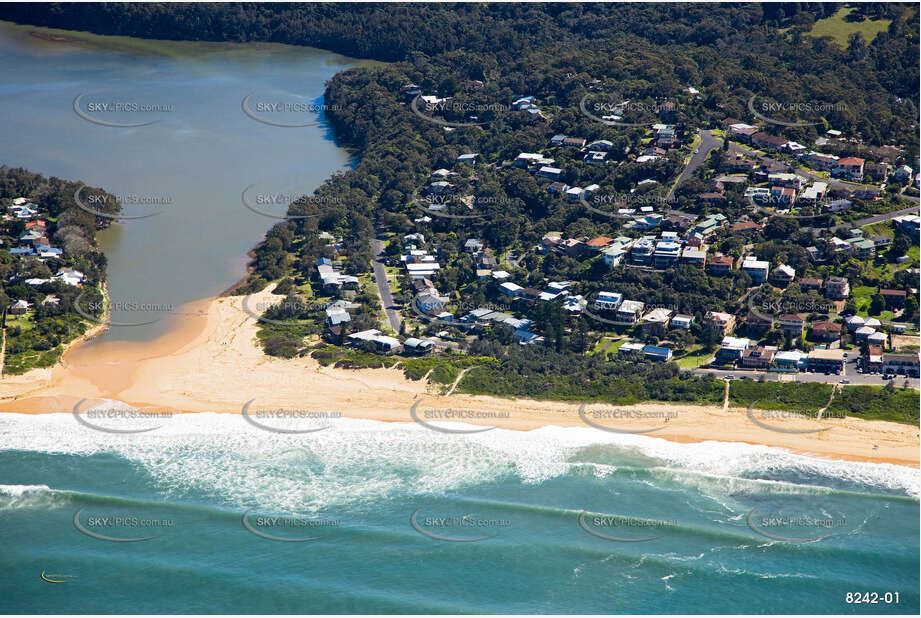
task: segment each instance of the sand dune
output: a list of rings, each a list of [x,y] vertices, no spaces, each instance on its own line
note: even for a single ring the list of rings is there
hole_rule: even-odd
[[[425,382],[406,379],[400,369],[345,370],[321,367],[313,358],[283,360],[265,356],[255,343],[256,320],[242,310],[241,297],[221,297],[184,306],[181,324],[167,335],[151,343],[81,344],[67,351],[58,366],[0,380],[0,412],[70,412],[79,400],[114,399],[136,407],[151,406],[176,412],[216,412],[239,413],[248,400],[255,407],[337,412],[343,416],[402,422],[411,422],[413,405],[418,418],[428,423],[446,415],[469,424],[527,430],[547,425],[586,426],[576,404],[462,395],[438,396]],[[724,441],[770,445],[809,455],[848,460],[886,462],[917,467],[919,462],[919,428],[895,423],[848,418],[822,421],[794,418],[767,418],[755,411],[758,420],[782,431],[771,430],[749,419],[746,409],[650,403],[632,407],[596,405],[584,409],[584,416],[591,422],[616,432],[637,432],[678,442]],[[254,304],[273,300],[266,290],[251,300]],[[810,433],[787,433],[791,431],[814,430]]]

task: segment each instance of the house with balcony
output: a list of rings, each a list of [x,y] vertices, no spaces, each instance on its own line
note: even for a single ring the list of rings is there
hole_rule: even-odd
[[[674,311],[663,308],[656,308],[642,316],[642,328],[644,333],[654,335],[659,337],[663,337],[667,331]]]
[[[680,263],[687,264],[703,269],[706,264],[706,256],[707,252],[705,248],[685,246],[681,252]]]
[[[863,181],[865,160],[857,157],[846,157],[838,160],[832,168],[831,173],[832,177],[858,182]]]
[[[834,300],[843,300],[849,297],[850,290],[849,283],[846,278],[838,276],[829,276],[825,282],[825,286],[826,290],[825,294],[827,298]]]
[[[790,284],[794,280],[796,272],[793,267],[785,264],[781,264],[775,268],[771,277],[771,281],[779,287],[784,287]]]
[[[808,353],[807,360],[807,370],[814,372],[839,374],[844,369],[845,359],[843,350],[837,349],[818,349]]]
[[[622,293],[601,291],[598,295],[594,303],[594,309],[606,311],[615,311],[624,299]]]
[[[794,339],[798,339],[802,337],[805,327],[805,320],[800,316],[796,314],[784,314],[778,317],[778,323],[781,330],[784,334]]]
[[[721,312],[709,311],[705,314],[704,321],[704,326],[708,328],[712,329],[720,335],[725,336],[729,334],[734,330],[736,323],[736,318],[734,315]]]
[[[731,256],[721,255],[717,255],[709,258],[708,264],[709,270],[712,275],[718,276],[728,274],[731,272],[734,264],[734,260]]]
[[[742,261],[741,270],[742,270],[750,275],[754,283],[758,284],[763,283],[767,280],[769,272],[770,262],[759,260],[752,256],[748,256]]]
[[[626,324],[636,324],[640,318],[644,307],[644,303],[639,301],[624,300],[616,310],[616,321]]]
[[[840,339],[842,331],[842,325],[832,321],[820,321],[812,324],[809,330],[809,337],[811,340],[828,343],[837,341]]]
[[[882,369],[884,374],[897,375],[904,375],[908,377],[919,377],[919,357],[918,353],[903,354],[891,353],[886,353],[881,356],[883,356]]]
[[[740,365],[744,368],[762,370],[766,370],[771,367],[777,351],[760,346],[755,346],[747,349],[743,352],[740,361]]]

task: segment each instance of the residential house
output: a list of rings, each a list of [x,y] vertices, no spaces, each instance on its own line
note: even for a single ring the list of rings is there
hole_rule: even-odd
[[[732,364],[741,359],[744,352],[748,349],[751,344],[750,340],[746,338],[738,338],[727,336],[722,339],[720,347],[715,356],[715,364],[720,365],[725,365]]]
[[[774,357],[774,364],[778,369],[788,371],[798,371],[806,369],[808,355],[800,350],[793,350],[789,351],[778,351]]]
[[[731,256],[721,255],[717,255],[709,258],[709,270],[712,275],[724,275],[729,273],[732,269],[734,264],[734,260]]]
[[[888,165],[885,163],[866,163],[864,167],[864,174],[870,181],[880,182],[884,181],[888,175]]]
[[[747,331],[751,336],[760,337],[774,328],[774,321],[773,317],[766,314],[754,313],[750,313],[745,319],[745,326]]]
[[[883,373],[891,375],[905,375],[909,377],[919,377],[919,357],[918,353],[904,354],[888,353],[883,355]]]
[[[729,226],[729,232],[734,235],[737,234],[743,234],[760,232],[763,227],[751,221],[745,221],[736,223]]]
[[[867,353],[865,357],[865,363],[864,370],[870,373],[878,373],[882,371],[883,367],[883,357],[884,351],[882,346],[876,345],[869,345],[867,348]]]
[[[771,277],[772,282],[781,287],[789,285],[795,279],[795,269],[791,266],[785,264],[781,264],[775,268]]]
[[[825,342],[834,342],[840,339],[842,328],[841,324],[830,321],[820,321],[812,324],[809,331],[809,338],[816,341]]]
[[[768,349],[761,346],[754,346],[743,351],[740,364],[744,368],[766,370],[770,368],[773,362],[776,352],[775,350]]]
[[[548,166],[541,166],[535,175],[553,180],[558,179],[562,173],[562,169]]]
[[[808,353],[807,360],[807,370],[811,372],[832,373],[839,374],[844,368],[845,359],[843,350],[837,349],[818,349]]]
[[[380,331],[376,329],[372,329],[352,334],[348,336],[349,342],[355,345],[365,342],[371,342],[374,346],[376,351],[380,353],[389,354],[397,352],[402,349],[402,345],[398,339],[391,337],[382,335]]]
[[[656,268],[667,268],[677,264],[681,251],[682,246],[681,243],[668,240],[661,240],[656,244],[653,256],[653,266]]]
[[[670,328],[679,328],[685,330],[690,330],[691,324],[694,322],[695,318],[693,315],[689,315],[677,314],[672,319],[670,324]]]
[[[779,327],[784,334],[795,340],[801,338],[803,334],[805,326],[805,320],[800,316],[796,314],[782,314],[778,319]]]
[[[607,266],[614,267],[620,264],[623,258],[627,253],[633,243],[633,239],[625,236],[619,236],[611,243],[602,249],[603,261]]]
[[[668,362],[672,356],[672,350],[667,347],[646,345],[643,348],[644,359],[649,361],[658,362]]]
[[[853,181],[859,182],[863,179],[865,159],[856,157],[846,157],[838,160],[831,170],[832,177],[838,178],[842,178]]]
[[[616,314],[616,320],[619,322],[629,324],[635,324],[639,319],[644,307],[644,303],[639,301],[624,300],[617,309]]]
[[[886,303],[887,308],[892,309],[904,307],[907,296],[907,292],[904,290],[880,288],[878,293],[882,296]]]
[[[583,148],[587,142],[584,138],[574,137],[565,137],[562,141],[562,146],[567,147]]]
[[[667,331],[673,311],[663,308],[656,308],[642,316],[642,328],[644,333],[663,337]]]
[[[699,268],[704,268],[706,263],[706,249],[685,246],[681,254],[680,263],[693,265]]]
[[[812,290],[821,290],[822,284],[822,280],[817,278],[802,277],[798,282],[800,287],[801,291],[806,292]]]
[[[913,169],[906,165],[902,165],[892,172],[891,177],[892,180],[900,183],[910,181],[913,174]]]
[[[652,257],[655,251],[655,236],[646,236],[634,242],[631,248],[631,259],[635,264],[644,265],[649,265],[652,261]]]
[[[761,132],[756,132],[751,135],[750,141],[755,146],[778,150],[790,140]]]
[[[740,269],[742,270],[750,275],[754,283],[763,283],[767,280],[769,272],[769,262],[760,260],[758,260],[752,256],[748,256],[744,258]]]
[[[30,304],[25,300],[16,300],[10,307],[8,312],[12,315],[20,315],[24,314],[29,310]]]
[[[838,276],[830,276],[825,280],[826,297],[835,300],[844,300],[849,296],[850,290],[848,279]]]
[[[430,354],[435,348],[435,344],[433,340],[410,337],[403,342],[404,349],[409,353],[418,356]]]
[[[709,311],[705,314],[704,325],[708,328],[712,329],[719,334],[723,336],[727,336],[734,330],[736,323],[736,318],[734,315],[721,312]]]
[[[598,295],[594,303],[594,308],[598,310],[615,311],[623,300],[623,295],[619,293],[602,291]]]

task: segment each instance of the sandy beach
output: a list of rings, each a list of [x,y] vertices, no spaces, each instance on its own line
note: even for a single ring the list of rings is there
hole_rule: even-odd
[[[251,411],[263,408],[337,412],[340,416],[409,423],[414,417],[430,423],[447,414],[472,425],[528,430],[548,425],[585,427],[590,422],[616,432],[638,433],[677,442],[721,441],[768,445],[811,456],[848,460],[882,462],[919,467],[919,429],[908,425],[852,418],[816,420],[753,414],[762,424],[753,421],[744,408],[651,403],[628,407],[594,404],[585,408],[581,417],[579,404],[462,395],[439,396],[440,386],[406,379],[400,368],[348,370],[322,366],[311,358],[285,360],[265,356],[256,344],[257,321],[242,309],[242,297],[223,297],[196,302],[182,308],[178,325],[165,336],[150,343],[99,344],[90,339],[70,348],[55,367],[3,378],[0,382],[0,412],[37,413],[69,412],[83,399],[82,411],[104,399],[115,400],[137,407],[180,412],[238,413],[251,400]],[[268,289],[250,299],[253,304],[273,301]]]

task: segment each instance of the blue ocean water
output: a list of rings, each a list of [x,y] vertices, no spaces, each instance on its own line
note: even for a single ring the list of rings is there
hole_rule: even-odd
[[[258,430],[235,415],[195,414],[172,417],[155,431],[131,435],[106,434],[79,425],[71,415],[0,415],[0,613],[888,613],[911,614],[919,611],[919,471],[897,466],[826,461],[759,446],[713,442],[683,445],[643,436],[612,435],[588,428],[546,428],[529,432],[497,430],[469,435],[443,434],[415,425],[338,418],[328,429],[311,434],[281,435]],[[855,592],[877,593],[878,604],[851,604]]]

